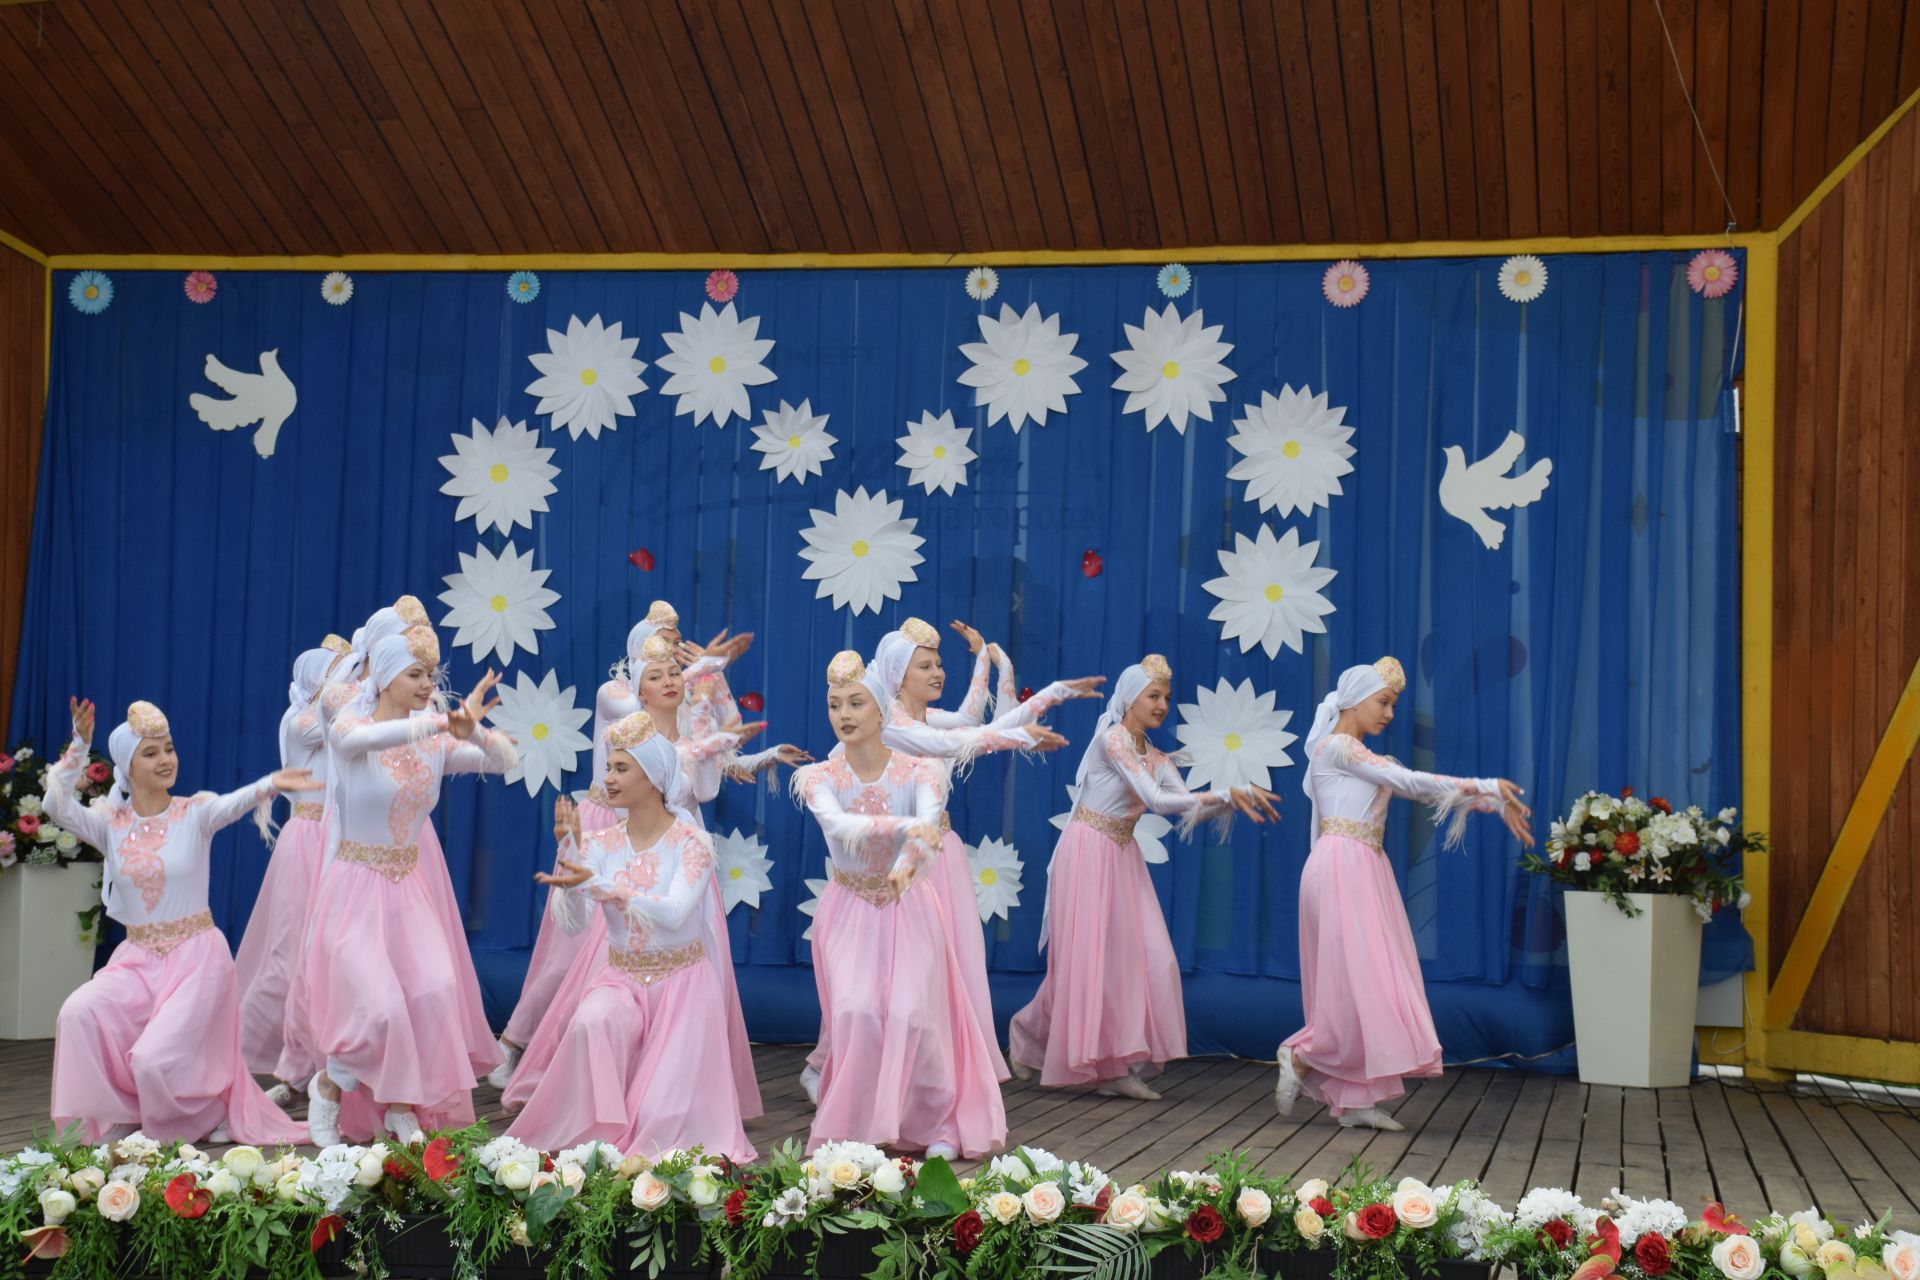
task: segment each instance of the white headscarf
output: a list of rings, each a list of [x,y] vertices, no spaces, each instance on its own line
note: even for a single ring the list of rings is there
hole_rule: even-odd
[[[346,710],[351,714],[370,716],[376,707],[379,692],[419,660],[412,651],[403,628],[402,632],[387,635],[373,644],[367,660],[367,669],[358,695]]]
[[[1320,827],[1311,766],[1317,746],[1332,731],[1340,712],[1358,705],[1387,686],[1375,664],[1362,664],[1347,668],[1317,708],[1313,723],[1306,738],[1305,753],[1307,766],[1303,771],[1302,788],[1312,807],[1309,843],[1318,839]]]
[[[863,681],[874,694],[882,709],[883,720],[897,695],[918,646],[897,629],[884,635],[876,646],[872,657],[866,664],[866,673]]]
[[[691,782],[681,770],[677,747],[655,729],[646,739],[633,746],[616,746],[611,740],[613,733],[633,717],[629,716],[609,726],[603,737],[604,753],[609,759],[614,751],[624,751],[634,759],[676,818],[699,830],[701,824],[690,810],[693,803]]]
[[[1076,773],[1075,787],[1084,787],[1086,777],[1096,751],[1110,729],[1121,724],[1134,702],[1154,680],[1139,663],[1126,667],[1117,681],[1105,710],[1094,726]]]
[[[327,682],[328,668],[341,656],[324,647],[303,651],[294,662],[288,696],[289,704],[280,724],[278,739],[282,766],[288,767],[293,723],[300,714],[309,708]]]
[[[355,632],[352,641],[352,653],[348,654],[346,668],[341,671],[339,677],[343,681],[364,680],[369,669],[372,652],[382,640],[403,634],[410,625],[393,607],[389,606],[377,610],[370,616],[364,626]]]

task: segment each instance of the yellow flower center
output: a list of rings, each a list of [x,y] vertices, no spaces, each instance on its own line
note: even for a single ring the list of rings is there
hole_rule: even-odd
[[[857,540],[852,543],[850,550],[853,556],[857,558],[865,557],[870,552],[870,546],[865,540]]]
[[[597,372],[591,368],[585,368],[580,373],[579,378],[582,385],[587,386],[593,386],[597,381]]]
[[[991,867],[981,869],[979,883],[984,886],[992,886],[997,883],[997,871]]]
[[[1523,269],[1516,272],[1515,277],[1515,283],[1519,286],[1525,286],[1530,283],[1531,276],[1529,271]]]
[[[1175,361],[1169,360],[1163,366],[1162,372],[1163,378],[1170,379],[1177,378],[1180,374],[1180,365]]]
[[[799,435],[792,435],[788,437],[787,444],[790,449],[797,449],[800,445],[801,441]]]
[[[530,282],[524,280],[517,283],[517,287],[518,291],[524,293],[529,291],[530,287]]]
[[[339,293],[344,290],[344,281],[334,281],[330,287],[332,292]]]
[[[504,612],[508,607],[508,599],[503,595],[496,594],[492,596],[489,603],[492,610],[497,613]]]
[[[531,729],[531,736],[536,741],[544,741],[549,735],[549,728],[547,724],[543,723],[535,723]]]
[[[1264,590],[1265,598],[1270,602],[1278,602],[1283,598],[1284,592],[1280,585],[1269,583]]]
[[[1223,740],[1223,745],[1227,751],[1232,752],[1239,750],[1242,745],[1242,737],[1236,733],[1228,733]]]
[[[1706,267],[1703,273],[1704,279],[1709,282],[1717,281],[1720,275],[1720,269],[1716,266],[1711,265]]]
[[[1289,439],[1284,443],[1281,450],[1284,456],[1290,459],[1299,457],[1303,449],[1298,441]]]
[[[1012,372],[1017,376],[1026,376],[1031,370],[1031,363],[1026,357],[1019,357],[1012,363]]]
[[[489,469],[489,479],[496,484],[505,483],[509,477],[509,469],[505,463],[496,462]]]
[[[936,460],[943,460],[947,453],[946,446],[935,446],[932,452],[932,457]]]
[[[721,374],[726,368],[726,361],[724,357],[719,355],[714,355],[708,363],[710,371],[715,374]]]
[[[742,868],[735,866],[727,869],[727,874],[730,879],[734,880],[738,880],[742,878],[743,872]]]
[[[97,287],[92,285],[87,285],[84,291],[84,295],[88,300],[97,299],[99,291]]]

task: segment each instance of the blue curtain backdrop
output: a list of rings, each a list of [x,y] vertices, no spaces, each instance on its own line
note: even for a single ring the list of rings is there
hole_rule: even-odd
[[[1584,788],[1632,785],[1682,803],[1740,803],[1735,462],[1727,386],[1738,370],[1738,294],[1711,302],[1688,290],[1682,253],[1551,257],[1545,297],[1520,307],[1497,292],[1498,258],[1373,262],[1366,300],[1342,311],[1321,298],[1322,263],[1201,266],[1178,308],[1224,326],[1236,377],[1211,421],[1147,432],[1111,387],[1123,326],[1164,305],[1152,267],[1006,268],[992,302],[971,301],[956,270],[743,271],[739,314],[759,316],[778,382],[752,390],[754,413],[806,398],[839,442],[821,477],[776,484],[742,423],[694,426],[652,387],[611,433],[574,440],[534,414],[532,355],[573,315],[620,322],[650,365],[703,296],[704,272],[547,272],[531,305],[508,300],[504,273],[357,273],[350,303],[328,306],[313,272],[222,272],[211,304],[190,304],[179,272],[114,272],[112,306],[93,316],[69,306],[62,272],[14,733],[55,745],[73,692],[114,711],[147,697],[169,712],[188,785],[225,788],[270,769],[292,655],[409,591],[433,613],[460,552],[509,541],[456,520],[439,458],[472,422],[528,421],[561,469],[548,512],[514,535],[561,595],[537,654],[516,653],[511,670],[557,674],[584,707],[649,599],[671,599],[694,638],[728,627],[759,632],[731,683],[764,696],[769,738],[826,751],[822,670],[834,650],[871,646],[903,617],[966,618],[1010,649],[1024,683],[1118,670],[1150,650],[1170,656],[1179,702],[1222,677],[1274,691],[1299,734],[1341,668],[1392,652],[1411,683],[1383,747],[1418,767],[1519,779],[1536,801],[1540,830]],[[1438,1023],[1451,1060],[1549,1055],[1572,1040],[1557,894],[1516,871],[1516,849],[1494,821],[1475,822],[1463,854],[1441,854],[1424,818],[1396,804],[1386,846],[1404,885]],[[1264,1055],[1299,1023],[1296,884],[1309,843],[1296,746],[1274,785],[1286,800],[1282,825],[1183,847],[1153,872],[1187,979],[1192,1048]],[[436,816],[496,1018],[510,1008],[539,919],[531,873],[551,861],[551,792],[465,779],[450,782]],[[805,1041],[818,1023],[799,905],[824,863],[819,833],[785,798],[737,785],[710,808],[713,829],[759,831],[775,862],[772,893],[731,917],[734,956],[755,1037]],[[1030,994],[1054,815],[1100,704],[1082,700],[1052,717],[1074,746],[1040,761],[984,760],[954,797],[953,820],[965,839],[1008,838],[1027,862],[1022,905],[987,931],[1002,1023]],[[1326,392],[1357,429],[1346,491],[1309,517],[1262,514],[1229,479],[1231,419],[1284,384]],[[1220,549],[1263,524],[1319,541],[1335,611],[1302,652],[1242,654],[1207,617]],[[856,618],[817,598],[798,555],[810,511],[861,485],[904,500],[926,557],[897,605]],[[980,314],[1035,301],[1079,338],[1081,392],[1043,427],[990,426],[958,378]],[[1551,485],[1492,552],[1436,501],[1446,444],[1481,458],[1514,429],[1554,464]],[[247,431],[216,435],[187,407],[209,353],[244,371],[272,349],[300,392],[272,459],[257,458]],[[953,496],[910,488],[894,442],[922,412],[951,409],[980,457]],[[237,827],[217,842],[211,906],[235,943],[264,871],[259,840]],[[1746,936],[1727,918],[1708,933],[1708,977],[1747,967]],[[468,687],[479,668],[442,628],[456,686]],[[1087,549],[1105,560],[1097,578],[1080,572]]]

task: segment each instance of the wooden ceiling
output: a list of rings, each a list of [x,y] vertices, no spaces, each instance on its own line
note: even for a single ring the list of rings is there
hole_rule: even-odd
[[[1708,171],[1654,0],[252,0],[44,0],[0,6],[0,227],[48,253],[290,254],[595,252],[950,252],[1720,232],[1731,218]],[[1657,0],[1741,228],[1773,227],[1920,83],[1920,0]]]

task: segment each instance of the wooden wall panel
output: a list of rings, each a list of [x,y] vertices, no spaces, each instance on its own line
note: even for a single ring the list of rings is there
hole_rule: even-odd
[[[1920,278],[1920,112],[1910,112],[1782,244],[1776,422],[1776,511],[1771,916],[1772,956],[1782,958],[1920,649]],[[1910,927],[1913,896],[1920,874],[1920,768],[1908,765],[1795,1024],[1798,1029],[1908,1041],[1920,1039],[1920,932]]]
[[[45,268],[4,246],[0,246],[0,735],[8,722],[20,633],[32,515],[40,447],[45,381]]]

